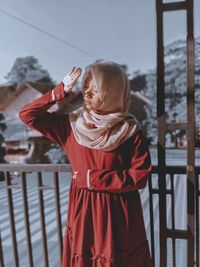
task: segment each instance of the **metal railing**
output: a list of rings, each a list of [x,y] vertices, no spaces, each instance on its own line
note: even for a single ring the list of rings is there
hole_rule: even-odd
[[[10,225],[10,237],[12,241],[12,245],[13,263],[15,267],[20,267],[19,260],[18,247],[16,225],[12,192],[15,189],[20,189],[22,194],[22,200],[24,215],[24,228],[26,239],[27,250],[28,260],[28,266],[34,266],[33,255],[33,251],[31,239],[30,225],[31,227],[29,212],[29,206],[27,190],[27,178],[28,173],[33,172],[37,174],[36,178],[37,182],[37,186],[38,196],[39,204],[38,202],[40,217],[40,221],[38,222],[41,226],[41,240],[43,253],[44,263],[42,266],[49,267],[48,251],[47,236],[46,229],[44,199],[44,194],[43,196],[45,190],[53,190],[54,194],[55,201],[56,219],[55,223],[57,232],[58,240],[57,244],[59,249],[59,253],[60,261],[61,262],[62,257],[63,241],[63,237],[61,221],[60,189],[59,184],[59,173],[62,172],[66,173],[71,171],[70,165],[50,165],[46,164],[26,165],[10,165],[2,164],[0,169],[5,175],[5,181],[4,185],[0,187],[0,197],[2,190],[6,190],[7,198],[9,219]],[[49,172],[53,174],[53,185],[49,186],[44,184],[43,181],[42,176],[45,172]],[[4,249],[2,244],[1,231],[0,233],[0,266],[4,267],[4,258],[3,251]],[[12,179],[11,178],[13,173],[18,173],[21,179],[21,184],[11,184]],[[1,210],[0,212],[0,230],[1,228]]]
[[[194,259],[195,265],[193,266],[199,267],[200,261],[200,246],[199,242],[200,220],[200,208],[199,204],[200,200],[200,167],[195,167],[195,192],[194,196],[191,196],[190,193],[191,192],[188,188],[187,173],[187,168],[184,166],[166,166],[163,171],[165,175],[162,179],[164,179],[165,188],[160,189],[160,185],[162,185],[159,180],[160,178],[158,174],[159,171],[158,166],[153,166],[153,175],[157,180],[156,187],[152,185],[152,176],[149,182],[149,192],[151,229],[151,247],[153,262],[156,267],[156,258],[157,260],[157,266],[160,266],[160,262],[164,262],[165,265],[172,267],[189,266],[190,262],[188,256],[188,251],[191,251],[190,244],[191,233],[187,222],[188,218],[190,215],[187,205],[193,202],[193,198],[195,198],[195,214],[196,231],[193,236],[194,242],[191,247],[197,247],[194,251],[193,255],[189,255]],[[177,210],[175,211],[176,197],[175,176],[179,187],[181,187],[181,183],[185,182],[185,196],[183,191],[182,193],[182,209],[185,209],[185,214],[187,217],[185,221],[185,229],[179,229],[175,227],[175,220],[181,219],[177,217],[181,214]],[[159,222],[161,217],[164,213],[165,227],[164,229],[163,227],[161,232],[159,228],[159,248],[155,246],[155,239],[154,235],[155,231],[155,219],[153,207],[153,196],[157,194],[159,201]],[[177,265],[177,259],[176,240],[185,240],[187,243],[187,247],[185,252],[186,262],[182,261],[182,265]],[[170,242],[166,242],[165,251],[160,251],[164,248],[160,246],[160,240],[162,241],[161,235],[165,236],[165,240],[171,240],[172,242],[171,251],[169,251],[169,247],[167,244]],[[170,227],[167,222],[168,220],[167,211],[170,211],[171,215],[170,217],[171,221]],[[167,203],[167,204],[163,206],[161,205],[159,196],[162,191],[162,202]],[[170,253],[171,255],[171,260],[170,264],[168,264]],[[159,250],[159,254],[155,255],[155,251]],[[167,175],[168,177],[168,185],[166,185]],[[168,255],[161,259],[160,259],[163,255]],[[171,204],[168,210],[169,202]],[[166,197],[170,197],[171,201]],[[155,257],[159,255],[159,259],[157,258]],[[185,199],[185,207],[184,204],[184,197]]]
[[[41,266],[50,266],[48,250],[48,235],[46,232],[46,218],[44,200],[44,191],[49,190],[53,190],[54,194],[56,218],[54,222],[54,232],[57,231],[57,240],[56,247],[58,247],[59,263],[60,264],[62,260],[63,240],[61,205],[60,200],[61,189],[63,190],[59,183],[59,174],[62,173],[65,175],[72,171],[70,165],[46,165],[42,164],[30,165],[7,165],[2,164],[0,169],[5,175],[5,181],[0,183],[0,196],[2,191],[6,191],[9,223],[6,228],[10,228],[10,236],[12,247],[12,254],[10,251],[10,257],[13,258],[13,266],[17,267],[21,267],[19,259],[19,244],[17,237],[14,202],[13,193],[14,190],[20,190],[22,197],[22,201],[24,216],[24,231],[27,254],[27,264],[24,266],[39,266],[34,263],[31,228],[30,212],[29,207],[30,203],[27,188],[27,182],[30,178],[30,172],[37,175],[32,179],[37,181],[38,203],[40,218],[37,222],[41,227],[41,239],[40,243],[43,256],[43,262]],[[163,199],[170,195],[171,199],[170,215],[171,223],[171,227],[166,227],[165,232],[160,232],[158,228],[159,236],[164,234],[167,238],[172,240],[172,263],[170,266],[177,267],[176,258],[177,252],[175,244],[176,240],[180,239],[188,241],[188,250],[190,245],[189,240],[189,229],[176,229],[175,226],[176,215],[178,216],[175,212],[175,198],[176,192],[174,186],[175,175],[182,175],[186,176],[186,167],[182,166],[167,166],[164,172],[169,177],[170,185],[166,188],[162,188],[162,192],[164,192]],[[158,196],[161,190],[158,175],[158,167],[153,165],[153,172],[148,184],[148,204],[149,202],[148,216],[150,219],[150,247],[153,260],[155,266],[159,266],[159,262],[155,260],[160,257],[160,249],[155,245],[156,237],[158,242],[160,238],[155,236],[155,227],[159,228],[159,224],[156,223],[157,215],[155,217],[155,213],[158,209],[154,209],[155,200],[154,196]],[[196,246],[194,258],[196,258],[196,266],[198,267],[200,254],[199,247],[199,230],[200,226],[199,221],[199,212],[200,190],[199,186],[200,166],[196,170],[196,189],[195,193],[196,205],[196,233],[194,246]],[[4,245],[0,234],[0,266],[2,267],[7,266],[4,261]],[[47,185],[43,182],[44,176],[43,178],[44,173],[52,173],[53,185]],[[11,178],[13,173],[14,172],[19,174],[18,180],[21,180],[21,183],[13,183]],[[161,214],[165,213],[162,206],[159,204],[159,219]],[[1,209],[0,211],[0,230],[2,222]],[[180,184],[184,177],[180,176],[178,182]],[[163,261],[168,262],[167,258]],[[156,178],[158,182],[154,183]],[[52,194],[50,197],[52,202]],[[3,202],[7,202],[5,198]],[[67,194],[63,197],[66,198]],[[188,196],[186,193],[186,199]],[[157,201],[159,202],[159,197]]]

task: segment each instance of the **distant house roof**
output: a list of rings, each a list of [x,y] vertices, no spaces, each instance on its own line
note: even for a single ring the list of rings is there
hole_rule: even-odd
[[[39,92],[30,85],[27,83],[26,83],[24,84],[10,94],[9,97],[0,103],[0,110],[2,110],[2,111],[6,109],[17,97],[18,99],[18,96],[26,90],[28,89],[30,95],[30,87],[32,90],[32,94],[35,95],[39,96],[43,94]]]
[[[41,93],[44,94],[55,87],[55,85],[51,83],[41,82],[30,82],[26,83],[28,84],[32,87],[34,88]]]
[[[43,94],[45,93],[54,87],[55,86],[51,83],[37,82],[39,83],[33,82],[27,82],[29,83],[25,83],[18,88],[16,89],[12,86],[0,86],[0,111],[3,111],[6,107],[10,105],[11,102],[15,99],[24,91],[28,89],[33,91],[33,100],[35,95],[38,97]]]
[[[45,87],[47,92],[51,86],[52,89],[53,85],[42,83],[25,83],[18,88],[14,90],[13,89],[10,93],[7,98],[2,98],[0,102],[0,110],[4,115],[7,128],[3,133],[5,141],[15,141],[26,140],[30,137],[43,136],[36,131],[31,129],[26,125],[19,119],[18,114],[21,108],[28,103],[42,95],[42,90],[43,92]],[[50,108],[49,111],[55,111],[58,107],[57,103]],[[7,86],[5,90],[11,90]],[[37,86],[37,90],[35,87],[32,86]]]

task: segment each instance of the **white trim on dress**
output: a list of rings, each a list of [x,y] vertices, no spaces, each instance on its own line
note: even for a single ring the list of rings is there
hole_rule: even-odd
[[[91,188],[90,179],[90,169],[88,169],[87,172],[86,176],[87,182],[87,186],[89,189],[93,189]]]
[[[53,91],[52,89],[52,99],[54,102],[55,98],[54,89]]]

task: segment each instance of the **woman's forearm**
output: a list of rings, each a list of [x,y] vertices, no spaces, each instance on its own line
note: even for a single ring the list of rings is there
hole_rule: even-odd
[[[63,100],[67,95],[64,91],[63,89],[64,85],[63,82],[61,82],[55,87],[54,88],[38,98],[29,103],[24,106],[23,106],[19,112],[19,117],[24,123],[29,124],[33,123],[36,118],[47,115],[47,110],[53,105],[57,102],[59,102]]]
[[[59,114],[55,112],[48,112],[47,110],[53,105],[57,102],[61,102],[68,94],[63,91],[64,85],[62,81],[55,87],[40,97],[34,100],[23,107],[21,109],[19,112],[19,118],[32,129],[36,130],[41,133],[49,139],[54,142],[62,146],[66,143],[67,137],[69,133],[70,127],[68,114]]]

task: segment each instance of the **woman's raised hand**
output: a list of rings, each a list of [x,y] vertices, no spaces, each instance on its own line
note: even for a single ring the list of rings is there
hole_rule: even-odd
[[[67,93],[71,92],[73,88],[73,87],[76,83],[81,74],[82,69],[80,67],[76,68],[78,67],[73,67],[71,71],[65,76],[63,80],[64,86],[64,91]]]

